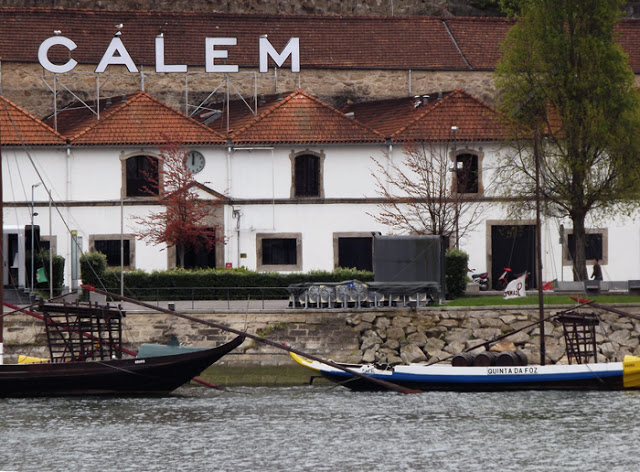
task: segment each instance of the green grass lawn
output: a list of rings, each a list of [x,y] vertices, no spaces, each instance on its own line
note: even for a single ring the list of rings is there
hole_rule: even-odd
[[[505,299],[501,296],[486,296],[464,297],[446,302],[445,306],[502,306],[525,305],[538,305],[538,295],[529,295],[522,298]],[[640,296],[622,295],[600,295],[586,296],[582,295],[581,298],[585,298],[602,304],[633,303],[640,303]],[[544,305],[561,305],[563,304],[570,305],[578,303],[568,295],[550,294],[544,296]]]

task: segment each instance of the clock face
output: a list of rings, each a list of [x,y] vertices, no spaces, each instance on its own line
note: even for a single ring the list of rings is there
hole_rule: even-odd
[[[185,164],[187,169],[194,174],[200,172],[204,168],[205,164],[205,158],[200,152],[196,151],[191,151],[187,153],[186,158]]]

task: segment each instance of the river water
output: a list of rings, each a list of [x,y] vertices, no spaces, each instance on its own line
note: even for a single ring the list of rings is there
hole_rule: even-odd
[[[636,471],[640,463],[635,440],[640,437],[640,392],[429,393],[408,395],[393,393],[357,393],[329,386],[277,387],[234,387],[222,392],[189,385],[166,397],[136,398],[57,398],[0,400],[0,470],[29,471],[454,471]]]

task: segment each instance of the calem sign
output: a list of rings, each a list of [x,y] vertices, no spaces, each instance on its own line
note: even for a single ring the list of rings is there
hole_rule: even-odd
[[[291,72],[300,72],[299,38],[291,37],[281,53],[277,52],[265,35],[259,38],[259,72],[268,72],[268,57],[272,58],[279,68],[290,55],[291,58]],[[216,60],[228,58],[228,51],[222,47],[237,46],[237,38],[206,37],[205,42],[205,72],[216,73],[234,73],[239,71],[238,65],[216,64]],[[67,48],[70,52],[77,48],[76,43],[67,37],[61,36],[53,36],[42,42],[38,51],[38,59],[43,68],[53,73],[66,73],[72,71],[78,63],[70,57],[66,63],[59,65],[52,63],[48,57],[49,50],[55,46],[61,46]],[[98,65],[95,70],[96,73],[103,73],[109,65],[124,65],[131,73],[137,73],[138,70],[120,37],[116,35],[111,41]],[[164,37],[160,35],[155,38],[155,67],[157,73],[183,73],[187,71],[187,65],[165,65]]]

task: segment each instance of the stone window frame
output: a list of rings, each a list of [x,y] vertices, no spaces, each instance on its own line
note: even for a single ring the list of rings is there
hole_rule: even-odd
[[[468,148],[455,149],[450,152],[450,159],[452,163],[452,170],[451,191],[453,195],[481,195],[484,193],[483,174],[483,162],[485,157],[485,153],[481,147],[477,150],[475,150]],[[458,156],[467,155],[467,154],[476,156],[477,160],[478,172],[477,179],[478,189],[477,193],[458,192],[457,172],[458,166]]]
[[[57,255],[57,236],[55,235],[40,235],[40,240],[49,242],[49,246],[51,250],[52,255]]]
[[[295,233],[256,233],[256,270],[266,272],[291,272],[302,271],[302,233]],[[262,241],[266,239],[296,239],[296,264],[263,264],[262,262],[263,256]]]
[[[602,234],[602,257],[599,261],[601,265],[608,265],[608,228],[586,228],[585,230],[586,234]],[[573,229],[565,229],[562,238],[562,266],[572,266],[573,264],[569,257],[568,242],[568,236],[573,233]],[[592,260],[587,260],[588,265]]]
[[[373,240],[374,236],[379,233],[371,231],[367,232],[333,232],[333,265],[334,269],[339,268],[339,238],[361,238],[368,237]],[[374,256],[373,241],[372,242],[372,266],[374,261]]]
[[[120,242],[121,238],[129,241],[129,265],[125,265],[124,269],[130,270],[135,268],[135,244],[136,238],[134,234],[126,233],[128,234],[111,233],[113,234],[89,234],[89,252],[96,252],[95,245],[96,240],[103,241],[111,241],[116,240]],[[120,264],[109,266],[107,267],[120,267]]]
[[[162,171],[163,161],[162,157],[159,153],[151,151],[146,151],[142,150],[127,153],[121,152],[119,158],[121,162],[121,197],[124,199],[154,199],[161,195],[163,190],[163,175]],[[157,160],[158,168],[158,195],[138,196],[127,196],[127,159],[138,157],[141,156],[153,158]]]
[[[324,167],[325,155],[324,151],[313,151],[308,148],[302,151],[292,151],[289,156],[291,163],[291,183],[290,198],[297,199],[324,198]],[[318,195],[310,195],[300,196],[296,195],[296,178],[295,171],[297,158],[306,155],[315,156],[319,158],[318,183]]]

